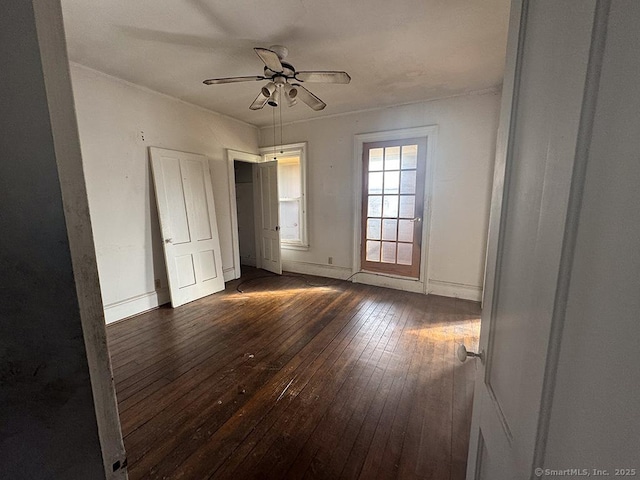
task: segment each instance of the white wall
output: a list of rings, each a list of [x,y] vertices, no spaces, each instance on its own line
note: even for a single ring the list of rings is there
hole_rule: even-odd
[[[222,254],[223,270],[232,271],[234,266],[231,244],[231,227],[226,152],[228,148],[257,154],[258,132],[255,127],[129,83],[79,65],[71,65],[71,71],[97,256],[102,294],[107,322],[130,316],[168,301],[167,283],[155,203],[151,184],[147,149],[153,146],[207,155],[210,160]],[[161,287],[157,292],[154,283],[155,279],[160,279]]]
[[[483,281],[485,249],[500,97],[498,92],[481,93],[409,105],[324,118],[284,126],[284,144],[308,141],[308,210],[310,249],[306,251],[283,250],[283,261],[286,268],[347,278],[351,273],[354,223],[353,216],[353,175],[354,135],[358,134],[428,125],[438,125],[438,130],[432,210],[429,262],[429,291],[479,300]],[[261,146],[271,146],[273,135],[272,127],[261,129]],[[328,257],[333,257],[333,266],[328,266]],[[294,108],[307,108],[301,105]]]
[[[71,69],[82,150],[106,317],[108,322],[138,313],[168,301],[167,282],[146,149],[153,146],[203,154],[210,158],[224,271],[231,277],[234,266],[225,148],[257,153],[259,131],[252,126],[126,82],[79,65],[72,65]],[[487,220],[499,101],[498,93],[490,92],[404,106],[338,116],[285,125],[285,143],[308,141],[309,148],[308,181],[309,234],[311,246],[309,251],[283,250],[285,268],[346,278],[351,274],[353,229],[352,157],[354,134],[436,124],[439,128],[436,154],[429,264],[429,290],[438,293],[479,299],[482,285]],[[269,145],[271,128],[260,130],[263,145]],[[333,257],[333,266],[328,266],[328,257]],[[155,279],[160,281],[161,287],[156,290]]]

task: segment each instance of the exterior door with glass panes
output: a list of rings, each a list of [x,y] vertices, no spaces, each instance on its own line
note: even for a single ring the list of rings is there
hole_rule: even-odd
[[[365,143],[363,147],[363,180],[361,258],[361,270],[419,279],[420,273],[422,233],[425,186],[426,156],[427,138],[415,138],[402,140]]]

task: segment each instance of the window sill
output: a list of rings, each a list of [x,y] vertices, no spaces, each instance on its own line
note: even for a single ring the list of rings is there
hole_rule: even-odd
[[[286,250],[290,250],[307,251],[310,249],[310,245],[294,244],[290,244],[282,242],[281,243],[281,248]]]

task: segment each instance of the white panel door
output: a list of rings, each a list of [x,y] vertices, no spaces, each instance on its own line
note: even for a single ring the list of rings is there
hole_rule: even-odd
[[[206,157],[198,155],[150,147],[151,162],[165,255],[172,306],[176,307],[224,289],[221,255],[216,219],[211,179]]]
[[[254,180],[256,204],[257,241],[258,267],[278,274],[282,273],[279,215],[279,202],[277,172],[277,161],[272,161],[255,165],[256,176]]]
[[[556,362],[551,346],[558,333],[556,326],[564,301],[558,286],[567,280],[569,274],[563,266],[565,261],[565,227],[569,221],[569,195],[574,183],[573,168],[582,120],[584,91],[587,80],[591,41],[594,30],[595,2],[582,0],[513,0],[512,7],[491,212],[480,345],[482,358],[478,359],[468,463],[467,479],[506,480],[535,478],[545,446],[544,420],[550,406],[548,380]]]

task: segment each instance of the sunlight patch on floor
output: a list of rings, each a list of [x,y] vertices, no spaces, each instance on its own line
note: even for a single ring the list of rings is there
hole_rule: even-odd
[[[259,298],[263,297],[274,298],[284,298],[298,295],[304,292],[305,295],[312,294],[314,295],[332,293],[341,293],[343,290],[339,288],[326,286],[327,287],[311,287],[293,288],[280,290],[266,291],[263,290],[254,292],[248,291],[239,292],[231,295],[219,298],[222,301],[231,301],[246,300],[249,298]]]
[[[480,332],[480,317],[473,317],[473,318],[461,320],[454,320],[450,322],[439,322],[420,328],[407,330],[408,334],[417,336],[420,338],[435,341],[458,341],[466,337],[478,337]]]

